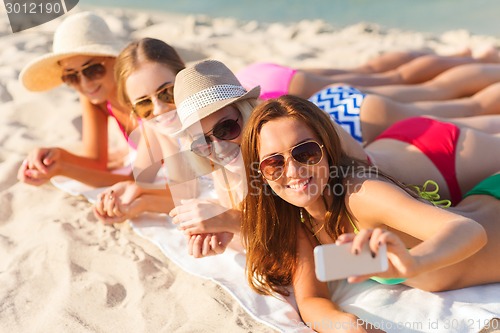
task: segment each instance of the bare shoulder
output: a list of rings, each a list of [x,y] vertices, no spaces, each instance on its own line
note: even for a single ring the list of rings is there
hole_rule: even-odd
[[[343,185],[346,192],[346,197],[350,198],[352,197],[367,200],[377,200],[382,198],[384,194],[409,196],[408,192],[397,184],[382,176],[376,175],[364,175],[360,176],[350,177],[345,179]]]
[[[345,181],[345,188],[346,192],[345,199],[346,205],[354,217],[359,221],[363,221],[364,227],[375,227],[381,224],[386,224],[388,218],[395,213],[406,211],[415,211],[423,206],[428,206],[428,204],[417,199],[404,189],[391,181],[383,177],[351,177]]]

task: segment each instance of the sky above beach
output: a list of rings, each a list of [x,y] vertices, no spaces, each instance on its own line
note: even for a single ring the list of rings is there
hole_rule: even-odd
[[[233,17],[244,20],[255,20],[263,22],[283,22],[298,21],[302,19],[322,19],[338,27],[364,22],[376,23],[384,27],[435,33],[441,33],[449,30],[466,29],[473,33],[497,36],[500,30],[500,20],[497,16],[500,12],[500,0],[379,0],[312,0],[308,1],[298,0],[243,0],[239,1],[229,0],[146,0],[138,2],[137,0],[80,0],[80,4],[85,5],[112,7],[124,7],[194,14],[204,14],[215,17]]]

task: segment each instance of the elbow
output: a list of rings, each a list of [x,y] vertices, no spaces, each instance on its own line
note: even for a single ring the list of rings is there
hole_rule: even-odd
[[[488,241],[488,237],[487,233],[485,229],[482,225],[478,225],[480,226],[480,236],[481,248],[485,246],[486,245]]]
[[[357,322],[358,318],[354,315],[343,311],[333,302],[328,297],[312,296],[297,299],[297,305],[301,319],[306,326],[318,332],[331,331],[335,323],[346,323],[347,325],[352,327]]]
[[[89,167],[95,170],[102,171],[109,171],[110,169],[109,167],[111,163],[110,162],[106,153],[105,155],[102,154],[97,154],[91,151],[85,151],[84,153],[79,156],[85,159],[86,159],[85,163],[87,163],[88,167]]]
[[[107,159],[95,159],[95,166],[97,170],[102,171],[110,171],[110,169],[108,165],[109,163]]]
[[[486,245],[488,241],[488,238],[487,233],[484,227],[476,221],[470,220],[468,226],[467,231],[466,231],[469,239],[471,240],[470,244],[474,244],[476,248],[476,252],[478,251]]]

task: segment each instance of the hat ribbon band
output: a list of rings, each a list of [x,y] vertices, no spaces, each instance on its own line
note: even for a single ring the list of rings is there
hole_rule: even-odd
[[[178,115],[182,123],[191,115],[199,110],[216,102],[243,96],[247,91],[241,86],[224,84],[226,85],[216,85],[200,91],[192,95],[183,101],[177,108]]]

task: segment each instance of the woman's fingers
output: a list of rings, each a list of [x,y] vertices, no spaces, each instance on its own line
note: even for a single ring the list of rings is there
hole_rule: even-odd
[[[114,211],[115,201],[116,200],[113,189],[103,198],[104,202],[104,205],[106,213],[110,216],[114,216],[113,209]]]
[[[174,215],[171,215],[170,214],[172,214],[172,210],[169,215],[173,218],[172,219],[172,223],[181,225],[186,222],[192,220],[194,216],[193,216],[192,212],[189,211],[180,213],[178,210]]]
[[[119,203],[115,203],[115,206],[113,208],[113,212],[112,210],[113,216],[118,217],[122,217],[124,216],[124,212],[123,214],[121,206]]]
[[[35,169],[25,169],[23,175],[20,175],[22,181],[28,184],[37,186],[41,185],[45,183],[50,179],[47,177],[39,171]]]
[[[54,157],[55,153],[53,149],[51,149],[43,156],[42,161],[42,163],[46,166],[50,166],[54,161]]]
[[[351,233],[347,233],[339,236],[336,241],[336,244],[339,245],[346,243],[348,243],[352,242],[356,235],[357,234]]]
[[[197,236],[193,236],[195,235],[188,237],[188,254],[192,256],[193,256],[193,254],[194,242]]]
[[[377,228],[373,230],[373,231],[369,241],[369,245],[371,252],[375,254],[376,256],[378,253],[379,247],[382,243],[382,235],[387,232],[387,231],[380,228]]]
[[[112,217],[108,216],[110,215],[104,214],[104,215],[99,213],[97,209],[94,206],[93,211],[93,212],[96,218],[104,224],[107,225],[111,225],[111,224],[124,222],[127,219],[125,218],[120,216]]]
[[[193,245],[192,252],[193,257],[198,258],[200,258],[202,255],[203,237],[200,235],[196,235],[194,239]]]
[[[224,252],[226,248],[227,244],[225,246],[222,242],[217,235],[218,234],[216,234],[211,237],[211,244],[212,248],[215,253],[216,254],[220,254]]]
[[[46,155],[50,153],[50,150],[46,151],[37,153],[36,158],[32,159],[30,165],[30,169],[36,169],[40,171],[41,173],[46,174],[48,173],[48,169],[46,165],[43,162],[45,154]]]
[[[190,212],[192,209],[191,205],[187,204],[181,204],[182,205],[178,205],[170,211],[169,216],[174,218],[175,217],[181,214],[188,212]],[[184,201],[185,200],[181,200],[181,203]]]
[[[203,256],[207,256],[210,254],[211,250],[211,239],[212,235],[210,234],[205,234],[204,237],[203,243],[202,254]]]
[[[217,235],[213,234],[201,234],[196,235],[188,236],[188,254],[196,258],[199,258],[216,255],[224,252],[226,245],[222,244],[220,240]]]
[[[98,196],[97,198],[97,202],[94,205],[95,210],[101,215],[103,215],[105,214],[104,205],[104,197],[106,194],[105,192],[101,192]]]
[[[121,204],[120,200],[115,196],[115,192],[112,190],[108,192],[103,192],[98,196],[98,200],[95,205],[96,210],[98,211],[101,216],[106,216],[112,218],[116,217],[121,218],[126,215],[124,209]]]
[[[392,233],[386,230],[379,228],[373,229],[363,229],[356,235],[354,237],[350,234],[340,235],[344,238],[338,237],[341,238],[341,243],[347,243],[348,241],[352,241],[352,253],[356,254],[360,253],[367,244],[372,254],[372,255],[376,255],[381,244],[385,243],[392,238]]]
[[[365,245],[366,244],[368,243],[373,231],[372,229],[362,229],[354,238],[352,242],[351,252],[356,255],[360,253]]]
[[[28,162],[25,158],[21,164],[18,170],[17,176],[18,180],[23,181],[26,177],[25,172],[27,171],[28,167]]]
[[[125,215],[124,212],[124,207],[122,207],[121,200],[117,198],[115,198],[114,201],[113,212],[112,210],[113,215],[117,217],[121,217]]]

